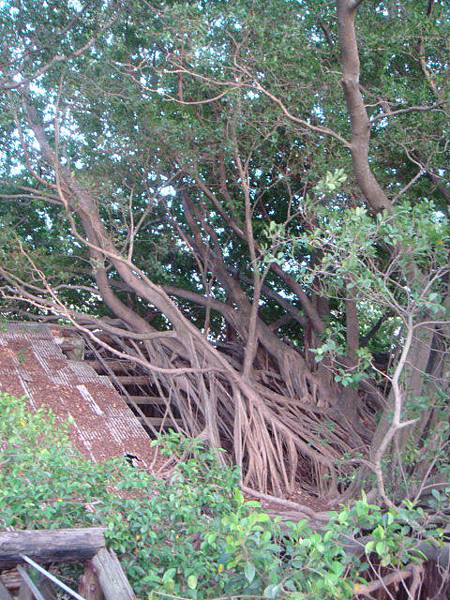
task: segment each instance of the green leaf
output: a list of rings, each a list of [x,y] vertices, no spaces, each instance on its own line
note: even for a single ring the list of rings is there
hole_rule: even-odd
[[[190,575],[187,580],[187,584],[189,588],[193,590],[196,589],[198,581],[198,579],[196,575]]]
[[[272,599],[276,597],[280,589],[281,585],[279,584],[271,584],[265,588],[263,593],[264,597]]]
[[[256,570],[254,564],[248,561],[245,565],[244,569],[244,573],[247,580],[250,584],[253,581],[256,573]]]
[[[385,542],[381,541],[376,543],[375,548],[376,551],[379,556],[382,557],[387,550],[387,547]]]
[[[164,574],[162,579],[164,583],[166,583],[171,580],[173,580],[176,574],[176,569],[174,568],[169,568]]]
[[[244,497],[241,490],[237,487],[234,491],[233,495],[235,500],[239,505],[243,504],[244,501]]]

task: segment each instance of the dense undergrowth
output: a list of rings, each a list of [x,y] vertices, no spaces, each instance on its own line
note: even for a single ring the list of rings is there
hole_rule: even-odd
[[[384,511],[363,499],[331,516],[330,521],[320,531],[313,531],[306,522],[284,524],[265,513],[257,502],[246,502],[238,488],[239,474],[235,467],[224,467],[213,452],[202,447],[201,443],[170,434],[159,440],[161,452],[182,457],[168,479],[161,480],[131,466],[122,458],[95,465],[84,458],[72,446],[67,433],[50,413],[40,410],[32,414],[24,400],[0,393],[0,530],[9,527],[20,529],[71,527],[103,524],[107,529],[107,544],[116,551],[139,598],[158,596],[201,598],[240,596],[291,597],[301,599],[351,598],[366,582],[405,565],[422,562],[423,557],[417,549],[418,538],[439,537],[439,531],[427,530],[425,514],[421,509],[408,504],[395,511]],[[355,549],[359,538],[361,552]]]

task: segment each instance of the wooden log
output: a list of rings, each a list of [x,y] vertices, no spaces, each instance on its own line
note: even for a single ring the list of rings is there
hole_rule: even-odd
[[[133,591],[114,551],[108,551],[105,547],[96,554],[92,560],[92,564],[99,580],[102,591],[106,600],[135,600],[136,597]]]
[[[9,531],[0,533],[0,570],[13,567],[17,564],[24,562],[20,555],[26,555],[37,560],[42,563],[57,562],[76,562],[88,560],[94,556],[105,545],[103,533],[105,528],[90,528],[42,530]]]
[[[92,561],[89,561],[81,578],[80,579],[78,591],[86,600],[104,600],[104,597],[99,580],[96,574]]]

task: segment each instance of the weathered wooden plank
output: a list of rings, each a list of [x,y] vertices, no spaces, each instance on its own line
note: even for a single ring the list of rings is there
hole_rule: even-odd
[[[120,375],[110,379],[114,382],[116,381],[124,385],[150,385],[150,376],[126,375]]]
[[[93,565],[100,583],[100,585],[106,600],[135,600],[136,597],[133,591],[114,551],[108,551],[105,547],[96,554],[92,560]]]
[[[88,560],[94,556],[105,544],[103,534],[105,528],[81,528],[75,529],[33,530],[0,532],[0,569],[10,568],[23,561],[20,555],[26,555],[43,563],[54,562],[72,562]]]
[[[33,595],[26,583],[22,582],[17,598],[17,600],[34,600]]]
[[[150,396],[139,396],[131,395],[129,396],[124,396],[124,399],[128,402],[132,403],[133,402],[139,405],[167,405],[167,401],[164,397]]]
[[[172,419],[168,417],[164,418],[160,417],[137,417],[140,422],[144,425],[153,425],[153,427],[158,427],[162,426],[167,427],[174,426],[176,424],[181,427],[183,423],[181,419]]]
[[[85,364],[89,365],[97,371],[102,371],[100,372],[108,374],[108,369],[116,373],[129,373],[131,366],[130,362],[117,360],[105,360],[104,362],[99,360],[84,360]]]
[[[86,600],[104,600],[104,596],[98,578],[91,561],[89,561],[81,578],[80,579],[78,591]]]
[[[52,584],[49,580],[42,575],[41,576],[39,580],[39,588],[44,595],[44,597],[48,600],[58,600],[58,597]]]
[[[0,575],[0,580],[8,590],[14,590],[12,591],[18,590],[21,584],[21,579],[16,568],[9,570],[3,570]]]
[[[0,600],[13,600],[13,598],[11,594],[9,593],[7,589],[3,583],[1,579],[0,580]]]

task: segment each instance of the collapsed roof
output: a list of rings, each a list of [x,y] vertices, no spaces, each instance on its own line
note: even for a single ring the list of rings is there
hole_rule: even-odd
[[[86,456],[96,462],[117,456],[131,455],[139,458],[143,464],[149,466],[152,454],[149,437],[137,418],[106,376],[98,375],[94,369],[81,360],[70,360],[61,349],[58,329],[43,324],[25,323],[6,323],[0,329],[0,391],[19,397],[26,396],[31,409],[46,408],[51,409],[59,420],[66,421],[71,417],[70,435],[75,446]]]

